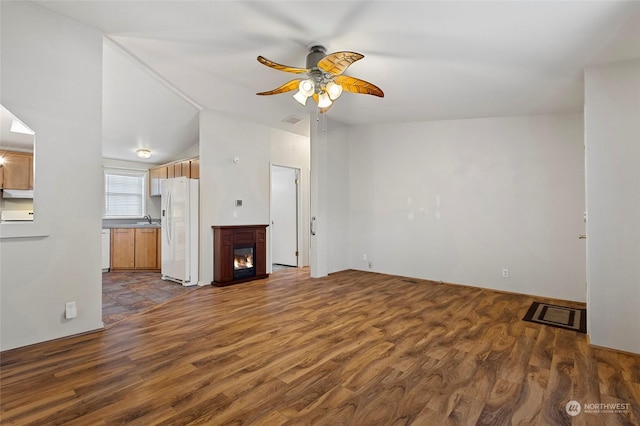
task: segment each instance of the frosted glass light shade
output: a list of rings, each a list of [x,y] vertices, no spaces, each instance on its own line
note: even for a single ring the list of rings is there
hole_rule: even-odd
[[[304,105],[306,105],[306,100],[307,102],[308,95],[304,95],[301,91],[298,91],[297,93],[293,95],[293,98],[301,104]]]
[[[341,94],[343,90],[342,86],[332,81],[331,81],[327,83],[326,88],[328,94],[330,99],[333,100],[337,99]]]
[[[299,91],[305,96],[310,96],[314,93],[315,87],[314,83],[312,80],[309,79],[300,81],[299,86]]]
[[[332,105],[332,102],[329,96],[326,92],[321,92],[318,96],[318,107],[320,108],[324,108],[328,107]]]
[[[147,159],[151,157],[151,151],[147,149],[138,149],[136,152],[136,153],[138,157],[143,159]]]

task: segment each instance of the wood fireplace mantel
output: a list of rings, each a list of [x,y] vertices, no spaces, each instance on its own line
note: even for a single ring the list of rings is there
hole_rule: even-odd
[[[211,285],[220,286],[224,286],[268,277],[266,270],[266,229],[268,225],[239,225],[237,226],[212,226],[214,234],[214,280]],[[254,256],[255,276],[244,278],[234,278],[234,246],[253,244],[255,248]]]

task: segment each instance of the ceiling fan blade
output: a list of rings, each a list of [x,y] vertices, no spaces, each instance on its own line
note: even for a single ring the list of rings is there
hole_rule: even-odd
[[[276,63],[263,57],[258,55],[257,60],[264,65],[278,70],[297,74],[306,73],[310,71],[305,68],[300,68],[292,67]]]
[[[357,78],[348,76],[341,75],[336,77],[335,78],[335,82],[343,87],[343,91],[344,90],[354,93],[368,94],[380,97],[384,97],[384,94],[382,90],[373,84]]]
[[[299,85],[301,80],[299,79],[295,79],[290,81],[275,89],[269,91],[257,93],[255,94],[260,95],[271,95],[284,93],[290,91],[295,90],[297,89]]]
[[[319,61],[317,65],[321,70],[334,75],[341,75],[351,64],[364,57],[364,55],[354,52],[346,51],[342,51],[329,54]]]

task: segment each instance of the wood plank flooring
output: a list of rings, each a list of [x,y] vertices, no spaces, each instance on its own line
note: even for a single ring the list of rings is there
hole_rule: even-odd
[[[398,425],[402,424],[425,425],[640,425],[640,356],[591,347],[583,334],[521,321],[533,298],[527,296],[357,271],[346,271],[311,280],[307,269],[292,269],[273,273],[269,279],[220,288],[207,286],[185,293],[144,313],[119,321],[103,331],[35,345],[1,353],[0,420],[3,425],[115,425],[119,424],[160,425],[206,424],[217,425]],[[619,402],[620,413],[587,412],[589,406]],[[564,409],[569,400],[579,401],[583,411],[573,418]]]

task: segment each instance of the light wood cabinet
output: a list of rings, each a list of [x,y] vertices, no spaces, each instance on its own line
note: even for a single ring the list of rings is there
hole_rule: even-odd
[[[199,179],[200,176],[199,171],[199,159],[193,159],[189,161],[190,165],[190,177],[193,179]]]
[[[5,151],[0,153],[3,160],[0,166],[0,188],[5,189],[11,189],[28,190],[33,189],[33,154],[20,152]]]
[[[135,266],[135,229],[119,228],[111,230],[111,270],[122,269],[133,269]]]
[[[140,228],[135,230],[135,242],[134,267],[137,269],[158,269],[157,256],[157,230],[154,228]]]
[[[197,158],[179,161],[153,168],[149,170],[149,196],[153,197],[161,195],[161,180],[164,179],[184,176],[193,179],[199,179],[199,159]]]
[[[160,268],[158,253],[158,235],[159,229],[155,228],[113,228],[111,238],[111,270],[159,270]]]
[[[162,235],[161,228],[160,228],[158,229],[157,230],[157,261],[158,269],[162,269]]]
[[[161,183],[160,183],[162,179],[167,179],[167,167],[165,166],[154,168],[149,170],[149,180],[150,178],[149,186],[150,196],[161,196]]]

